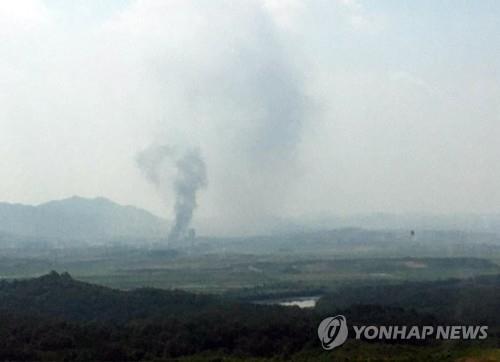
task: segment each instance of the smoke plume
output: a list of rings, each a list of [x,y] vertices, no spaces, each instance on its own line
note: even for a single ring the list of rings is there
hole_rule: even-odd
[[[211,187],[207,209],[210,215],[204,215],[205,222],[199,226],[207,233],[250,233],[266,229],[288,210],[302,175],[301,145],[313,107],[307,96],[300,57],[293,56],[287,42],[283,41],[281,30],[266,9],[255,3],[237,7],[224,2],[217,6],[179,6],[186,11],[187,20],[182,21],[191,36],[178,38],[174,44],[183,44],[149,54],[148,62],[156,65],[150,76],[160,99],[167,100],[159,111],[157,137],[167,144],[185,144],[186,140],[203,146],[204,155],[211,165],[210,173]],[[170,237],[182,237],[175,226]],[[176,209],[182,210],[181,201],[177,195]],[[176,211],[176,216],[182,225],[183,216]],[[159,176],[150,171],[148,177],[154,179]],[[226,13],[231,15],[218,18],[217,13]],[[218,20],[214,22],[210,15],[213,11]],[[177,188],[174,181],[169,187]],[[166,34],[167,39],[176,35]],[[193,19],[207,19],[198,22]]]
[[[181,152],[170,146],[163,145],[161,146],[152,146],[139,153],[136,159],[138,167],[140,168],[147,180],[153,184],[165,199],[169,188],[172,187],[174,192],[175,197],[174,212],[175,216],[174,223],[168,237],[169,242],[174,242],[194,237],[194,230],[189,228],[192,220],[194,211],[197,206],[197,194],[200,189],[206,187],[207,183],[206,166],[199,149],[194,148]],[[173,167],[174,174],[173,177],[169,171]]]
[[[169,236],[169,240],[177,240],[188,237],[188,229],[192,219],[194,210],[197,205],[196,198],[197,192],[200,188],[205,187],[207,182],[205,165],[198,149],[192,149],[183,154],[176,162],[177,175],[174,184],[175,198],[175,222]]]

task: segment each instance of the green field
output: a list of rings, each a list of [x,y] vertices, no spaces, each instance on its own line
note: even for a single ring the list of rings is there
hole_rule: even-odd
[[[197,292],[208,293],[240,292],[271,293],[289,292],[306,293],[310,291],[330,291],[343,284],[355,282],[396,284],[408,281],[425,281],[461,278],[500,273],[500,266],[497,259],[465,257],[454,258],[448,257],[437,257],[349,258],[317,255],[301,256],[297,255],[213,254],[202,254],[190,255],[186,253],[171,254],[167,253],[154,253],[132,249],[109,250],[103,256],[97,248],[92,256],[74,251],[65,251],[66,255],[60,251],[58,256],[51,259],[45,256],[32,256],[28,257],[6,256],[0,259],[0,275],[5,279],[34,277],[47,273],[51,270],[67,271],[76,278],[94,283],[122,289],[129,289],[146,286],[168,289],[180,289]]]

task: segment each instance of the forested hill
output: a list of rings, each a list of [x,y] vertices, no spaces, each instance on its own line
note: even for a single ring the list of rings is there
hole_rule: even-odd
[[[77,321],[106,321],[125,322],[136,319],[148,319],[209,313],[219,309],[237,313],[257,310],[263,313],[268,312],[287,314],[293,308],[286,308],[251,304],[238,301],[236,293],[231,298],[222,296],[197,294],[176,290],[167,290],[151,288],[141,288],[128,291],[119,290],[75,280],[67,273],[58,273],[54,271],[38,278],[0,282],[0,310],[29,315],[37,315]],[[461,280],[449,280],[430,282],[409,282],[401,284],[379,284],[375,285],[355,284],[338,288],[335,292],[324,295],[318,304],[314,313],[321,315],[364,305],[375,305],[383,308],[412,310],[427,315],[432,315],[443,321],[452,321],[459,320],[469,323],[487,323],[498,326],[500,322],[497,311],[500,295],[500,275],[490,275]],[[297,311],[306,314],[307,310]]]
[[[68,274],[54,272],[36,279],[0,282],[0,360],[20,361],[31,360],[133,361],[146,360],[171,360],[184,356],[198,360],[211,360],[222,357],[245,359],[258,357],[275,358],[282,360],[314,360],[322,354],[317,337],[317,324],[325,317],[340,314],[347,316],[349,324],[399,324],[416,325],[445,324],[461,322],[453,312],[460,309],[471,313],[471,321],[481,315],[489,325],[489,337],[480,348],[494,348],[499,334],[496,319],[498,299],[495,292],[480,294],[487,286],[497,285],[498,277],[479,278],[463,284],[452,281],[417,283],[398,288],[380,286],[339,289],[338,294],[326,296],[314,310],[243,303],[221,297],[196,295],[185,292],[143,288],[131,291],[121,291],[77,281]],[[360,360],[368,359],[387,360],[388,355],[399,360],[409,360],[402,357],[419,355],[418,360],[457,361],[446,347],[427,341],[402,341],[400,346],[366,344],[350,341],[335,353],[337,357],[360,356]],[[470,341],[457,341],[453,346],[456,356],[462,356],[470,352]],[[473,308],[482,299],[491,307],[480,311]],[[462,298],[449,298],[459,292]],[[440,314],[447,307],[451,313]],[[478,318],[474,324],[484,322]],[[335,299],[342,294],[343,300]]]
[[[400,284],[360,285],[345,286],[330,294],[326,295],[321,299],[316,307],[318,311],[327,311],[333,308],[346,308],[356,305],[378,305],[384,307],[412,309],[422,313],[431,314],[441,321],[469,324],[481,324],[493,327],[500,327],[500,313],[496,312],[500,309],[500,274],[487,276],[481,276],[465,279],[454,279],[430,282],[409,282]]]
[[[132,319],[145,318],[153,318],[161,316],[180,315],[193,312],[211,306],[219,305],[223,303],[219,298],[180,291],[172,291],[148,288],[143,288],[130,291],[123,291],[95,285],[75,280],[67,273],[59,274],[53,271],[49,274],[33,279],[0,282],[0,310],[17,312],[28,314],[56,317],[69,320],[84,321],[90,321],[95,320],[124,322]]]

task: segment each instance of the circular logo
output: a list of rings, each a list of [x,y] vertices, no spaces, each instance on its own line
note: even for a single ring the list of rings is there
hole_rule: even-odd
[[[322,347],[326,350],[330,350],[341,345],[346,341],[348,334],[347,322],[345,317],[341,315],[336,315],[338,316],[325,318],[320,324],[318,328],[318,336],[322,344]]]

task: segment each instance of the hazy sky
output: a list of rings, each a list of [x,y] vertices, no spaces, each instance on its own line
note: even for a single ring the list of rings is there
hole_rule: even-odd
[[[271,217],[368,212],[500,212],[500,1],[371,1],[341,0],[319,1],[117,0],[8,0],[0,2],[0,201],[36,203],[75,195],[108,197],[120,203],[134,204],[170,218],[172,208],[142,176],[134,161],[137,153],[152,144],[166,144],[181,148],[198,147],[207,163],[208,187],[201,192],[196,220],[212,219],[212,226],[236,230],[256,225]]]

